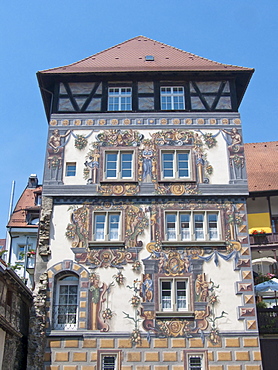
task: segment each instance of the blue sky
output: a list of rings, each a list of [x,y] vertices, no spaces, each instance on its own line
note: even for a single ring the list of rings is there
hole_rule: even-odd
[[[66,1],[56,0],[40,1],[2,0],[0,6],[0,46],[1,54],[0,65],[0,114],[2,133],[1,147],[2,153],[0,164],[1,175],[0,180],[0,238],[5,238],[5,227],[7,222],[11,185],[15,181],[15,203],[25,187],[30,173],[36,173],[42,183],[42,178],[46,145],[47,123],[36,78],[36,71],[69,64],[91,55],[135,36],[142,35],[212,60],[256,69],[240,108],[245,142],[278,141],[276,124],[278,109],[278,52],[277,48],[278,28],[278,0],[261,1],[257,0],[143,0],[139,1],[129,0],[92,0]]]

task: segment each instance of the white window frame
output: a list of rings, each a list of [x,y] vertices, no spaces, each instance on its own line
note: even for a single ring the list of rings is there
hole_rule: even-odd
[[[65,176],[68,177],[75,177],[76,175],[76,168],[77,170],[76,162],[67,162],[66,165],[65,172]],[[71,169],[69,168],[72,167]]]
[[[103,176],[105,181],[116,181],[114,180],[134,181],[135,179],[135,151],[131,149],[131,150],[125,149],[127,150],[108,150],[104,151],[104,176]],[[110,169],[115,171],[115,176],[108,176],[108,172],[109,170],[107,165],[108,161],[108,156],[112,154],[116,154],[115,167]],[[131,154],[131,160],[125,162],[131,163],[130,169],[128,169],[130,172],[130,176],[124,176],[123,171],[125,170],[123,164],[124,163],[123,156],[126,154]],[[114,161],[110,161],[111,164]]]
[[[178,277],[176,278],[160,278],[159,281],[159,289],[160,297],[159,301],[160,309],[161,312],[169,312],[174,313],[183,312],[187,312],[189,311],[190,303],[190,283],[189,278],[182,277]],[[180,290],[184,290],[179,287],[178,289],[178,283],[185,283],[185,307],[178,307],[178,291]],[[170,283],[170,285],[171,289],[168,289],[168,290],[170,294],[168,301],[169,305],[170,303],[170,307],[166,307],[163,303],[163,291],[166,291],[165,287],[163,290],[163,283]]]
[[[132,111],[132,87],[119,87],[113,86],[115,87],[109,87],[108,90],[108,111]],[[126,102],[126,98],[128,98],[128,102]]]
[[[203,241],[220,241],[221,239],[220,211],[206,210],[204,211],[165,211],[164,226],[165,224],[164,231],[165,232],[164,239],[166,241],[173,242],[177,241],[181,242],[192,241],[202,242]],[[196,224],[198,220],[195,217],[201,215],[203,219],[202,225],[203,237],[198,236]],[[216,229],[217,237],[213,236],[214,231],[215,227],[209,226],[216,223]],[[183,223],[188,223],[188,227],[183,227]],[[168,224],[174,224],[174,227],[169,228]],[[216,221],[212,220],[212,216],[216,216]],[[182,216],[189,216],[189,221],[187,221],[185,217]],[[169,216],[174,216],[171,221]]]
[[[116,241],[115,242],[122,240],[122,213],[119,211],[114,210],[116,211],[104,212],[106,211],[94,212],[93,215],[93,223],[92,227],[93,233],[93,241],[98,242]],[[118,237],[116,238],[111,237],[111,230],[112,230],[110,221],[112,220],[113,215],[115,215],[119,216],[118,223]],[[104,216],[103,229],[103,237],[99,237],[97,234],[97,222],[101,222],[102,221],[97,221],[99,215]]]
[[[185,110],[185,96],[184,87],[182,86],[161,86],[160,89],[160,98],[161,110]]]
[[[167,150],[161,150],[160,156],[161,170],[161,180],[172,181],[178,180],[183,181],[188,181],[193,180],[192,177],[192,163],[191,152],[190,150],[174,149],[171,149]],[[179,165],[184,162],[186,161],[179,159],[180,154],[181,155],[185,155],[185,153],[188,157],[187,161],[187,169],[188,173],[187,176],[180,176],[179,173],[183,168]],[[164,173],[167,171],[172,171],[172,176],[168,176]],[[166,158],[167,154],[172,156],[172,160]],[[167,169],[165,165],[168,161],[168,167]],[[172,165],[169,164],[172,163]]]
[[[208,351],[200,351],[188,350],[184,350],[184,354],[185,370],[206,370],[208,369],[207,352]],[[201,360],[200,363],[195,363],[195,364],[190,360],[195,358]]]
[[[79,279],[77,275],[73,274],[70,274],[66,276],[62,276],[58,279],[57,280],[55,288],[56,292],[55,302],[56,302],[53,312],[54,315],[53,320],[53,326],[55,330],[76,330],[78,327],[79,302]],[[76,306],[75,317],[75,322],[73,323],[67,322],[63,323],[59,323],[58,321],[60,312],[60,307],[64,305],[65,306],[69,306],[72,304],[60,304],[60,298],[61,294],[60,290],[61,286],[76,286],[77,288],[76,299],[76,304],[75,304],[71,306]],[[67,315],[71,314],[74,312],[69,312],[67,309],[66,314]],[[68,278],[70,277],[74,278],[72,279],[74,280],[67,279],[69,280],[65,280],[63,279]]]

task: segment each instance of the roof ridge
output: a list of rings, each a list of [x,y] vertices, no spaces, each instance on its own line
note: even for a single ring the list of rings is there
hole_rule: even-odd
[[[277,143],[278,145],[278,141],[263,141],[261,142],[256,142],[248,143],[244,143],[244,145],[251,145],[258,144],[273,143]]]

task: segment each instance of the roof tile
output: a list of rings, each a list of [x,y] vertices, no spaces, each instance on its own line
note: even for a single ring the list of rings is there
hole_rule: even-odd
[[[41,73],[66,73],[99,72],[152,71],[176,71],[180,70],[187,71],[233,71],[248,70],[252,71],[253,69],[224,64],[209,60],[193,54],[143,36],[138,36],[72,64],[61,67],[41,71]],[[148,54],[154,57],[154,61],[146,61],[145,58]]]
[[[271,142],[249,143],[244,145],[245,149],[246,165],[247,168],[248,186],[250,192],[278,190],[278,141]]]

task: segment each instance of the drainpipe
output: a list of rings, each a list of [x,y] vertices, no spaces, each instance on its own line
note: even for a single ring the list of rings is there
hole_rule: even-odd
[[[12,253],[11,245],[11,241],[12,239],[10,234],[10,230],[11,228],[8,229],[6,233],[6,243],[7,253],[4,254],[6,255],[5,258],[6,262],[10,263],[11,259],[11,251]],[[13,179],[12,183],[10,199],[8,217],[8,223],[9,223],[13,208],[14,193],[15,187],[15,182]]]

